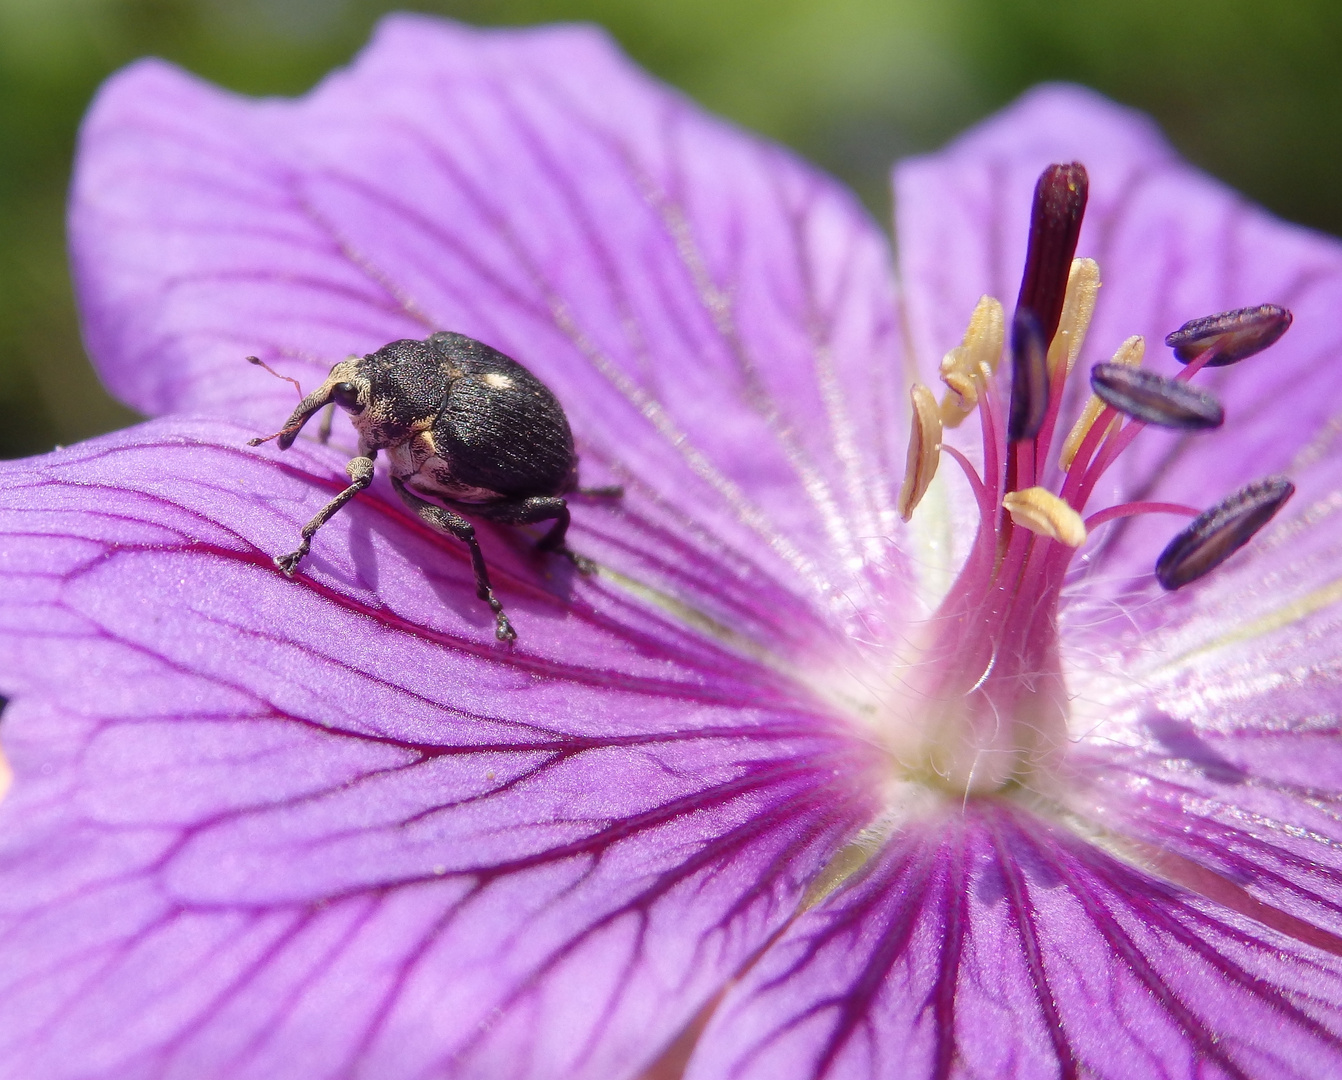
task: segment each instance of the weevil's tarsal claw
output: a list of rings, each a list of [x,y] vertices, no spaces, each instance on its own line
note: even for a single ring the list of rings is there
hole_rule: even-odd
[[[928,387],[915,383],[910,390],[913,412],[905,474],[899,497],[898,507],[902,520],[910,521],[914,510],[925,494],[936,473],[939,462],[943,430],[941,415],[934,397]]]
[[[1173,591],[1197,580],[1213,570],[1251,540],[1256,533],[1263,528],[1294,493],[1295,487],[1285,476],[1273,476],[1244,486],[1199,516],[1167,545],[1155,564],[1155,575],[1162,588]]]
[[[310,549],[310,543],[305,538],[298,548],[294,551],[284,555],[274,557],[273,562],[288,579],[293,577],[301,560],[307,555]]]
[[[1224,421],[1224,410],[1215,395],[1149,370],[1122,364],[1102,363],[1094,366],[1091,373],[1091,387],[1099,399],[1117,411],[1140,421],[1167,428],[1192,431],[1219,427]]]
[[[1231,365],[1262,351],[1274,344],[1290,327],[1293,317],[1289,310],[1273,303],[1239,309],[1189,321],[1166,337],[1165,343],[1174,350],[1175,357],[1182,363],[1189,364],[1210,350],[1215,353],[1206,365],[1213,367]]]

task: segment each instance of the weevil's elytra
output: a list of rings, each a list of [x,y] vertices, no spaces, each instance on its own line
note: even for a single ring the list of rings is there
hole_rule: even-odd
[[[552,392],[520,363],[480,342],[460,334],[439,331],[424,341],[401,339],[361,358],[352,357],[335,365],[324,383],[301,401],[280,432],[249,445],[274,439],[286,450],[312,415],[331,403],[347,411],[359,436],[359,454],[346,465],[351,484],[325,506],[302,528],[299,548],[274,560],[289,577],[309,550],[312,537],[346,503],[371,483],[377,451],[387,451],[394,490],[422,521],[465,542],[470,550],[478,594],[496,615],[496,638],[507,642],[517,636],[493,591],[474,527],[457,509],[486,520],[515,525],[555,521],[537,547],[567,556],[583,573],[592,570],[592,563],[570,551],[565,542],[570,516],[564,496],[577,491],[577,457],[567,417]],[[618,498],[618,488],[593,493]]]

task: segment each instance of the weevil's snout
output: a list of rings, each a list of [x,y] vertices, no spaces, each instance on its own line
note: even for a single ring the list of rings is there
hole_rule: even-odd
[[[334,402],[355,416],[364,409],[359,397],[366,396],[366,389],[361,392],[360,385],[367,382],[357,377],[357,362],[354,358],[335,364],[325,381],[315,390],[302,399],[282,428],[272,435],[249,440],[248,445],[256,446],[275,439],[281,450],[287,450],[310,418],[322,408]]]

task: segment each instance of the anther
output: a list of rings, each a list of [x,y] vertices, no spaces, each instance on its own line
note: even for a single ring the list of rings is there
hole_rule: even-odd
[[[1012,357],[1012,384],[1008,424],[1008,438],[1013,441],[1033,438],[1038,432],[1048,411],[1049,387],[1046,344],[1039,321],[1030,307],[1017,308],[1013,321],[1011,345]]]
[[[1091,373],[1091,385],[1097,397],[1120,413],[1154,425],[1181,430],[1202,430],[1221,426],[1224,420],[1224,411],[1219,401],[1211,394],[1152,371],[1121,364],[1102,363],[1094,366]]]
[[[1027,309],[1034,312],[1046,350],[1058,327],[1088,195],[1088,177],[1084,166],[1078,163],[1050,165],[1040,176],[1035,190],[1025,268],[1016,310]]]
[[[1069,470],[1077,452],[1086,436],[1106,406],[1100,398],[1092,394],[1078,419],[1065,440],[1059,454],[1059,467],[1065,471]],[[1140,367],[1144,356],[1144,340],[1141,336],[1135,335],[1123,341],[1111,359],[1110,364]],[[1115,417],[1114,426],[1120,421]]]
[[[940,377],[953,393],[947,395],[941,406],[942,421],[946,426],[955,427],[976,407],[982,386],[995,372],[1002,350],[1004,338],[1004,315],[1000,302],[990,296],[982,296],[972,313],[962,343],[945,355],[940,366]]]
[[[1099,266],[1094,259],[1072,260],[1066,287],[1065,297],[1059,324],[1048,351],[1048,369],[1052,376],[1065,361],[1067,374],[1072,369],[1083,345],[1095,308],[1100,282]]]
[[[1160,585],[1167,590],[1176,590],[1206,575],[1246,544],[1277,512],[1294,493],[1294,485],[1284,476],[1273,476],[1244,486],[1199,516],[1169,543],[1156,562],[1155,574]]]
[[[1001,504],[1010,514],[1015,524],[1072,548],[1079,548],[1087,539],[1087,531],[1081,516],[1072,506],[1055,494],[1041,486],[1005,493]]]
[[[1211,348],[1215,355],[1207,362],[1207,366],[1228,366],[1264,350],[1276,342],[1292,324],[1293,316],[1289,310],[1275,304],[1265,304],[1192,320],[1167,336],[1164,343],[1173,349],[1176,357],[1181,363],[1188,364]]]
[[[937,470],[940,456],[942,435],[942,419],[935,399],[929,388],[915,383],[910,390],[913,413],[905,474],[899,495],[898,508],[902,519],[909,522],[915,509],[925,494]]]

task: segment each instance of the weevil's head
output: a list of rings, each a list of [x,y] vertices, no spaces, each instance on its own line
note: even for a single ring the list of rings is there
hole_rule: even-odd
[[[334,365],[325,381],[299,403],[284,426],[273,436],[282,450],[290,447],[310,417],[328,404],[335,403],[349,415],[364,445],[372,449],[385,449],[404,443],[413,433],[431,425],[445,397],[451,374],[445,367],[441,355],[426,342],[402,338],[362,357],[350,357]],[[265,440],[253,440],[254,445]]]

